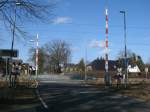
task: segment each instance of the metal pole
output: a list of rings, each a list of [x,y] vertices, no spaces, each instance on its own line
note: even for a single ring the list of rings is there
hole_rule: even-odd
[[[85,82],[87,79],[87,45],[86,43],[85,55]]]
[[[13,27],[13,32],[12,30],[13,35],[11,47],[12,52],[13,51],[14,43],[15,34],[16,22],[16,5],[15,8],[14,18]]]
[[[11,50],[11,54],[10,58],[9,63],[12,62],[13,52],[14,45],[15,35],[16,21],[16,7],[15,5],[14,14],[14,19],[13,24],[12,35],[12,39]],[[9,67],[10,65],[9,70],[9,79],[10,85],[10,87],[12,82],[11,81],[11,68],[12,68],[10,64]]]
[[[125,11],[120,11],[120,14],[121,12],[124,16],[124,39],[125,51],[124,50],[125,54],[124,52],[125,62],[125,88],[127,86],[128,82],[128,71],[127,66],[128,68],[127,61],[127,46],[126,42],[127,44],[126,35],[126,15]]]
[[[36,65],[36,80],[38,76],[38,44],[39,46],[38,39],[38,35],[37,33],[36,44],[36,59],[35,63]]]
[[[105,82],[106,86],[110,85],[111,81],[110,76],[108,72],[109,69],[108,64],[108,10],[106,7],[105,11],[106,19],[106,34],[105,47],[106,52],[105,55]]]
[[[106,51],[105,58],[105,69],[107,73],[108,71],[108,9],[106,9],[106,34],[105,47]]]
[[[5,76],[6,74],[6,81],[7,79],[8,74],[7,69],[8,71],[7,66],[7,57],[6,60],[6,66],[5,71],[6,69],[5,73],[6,71]]]

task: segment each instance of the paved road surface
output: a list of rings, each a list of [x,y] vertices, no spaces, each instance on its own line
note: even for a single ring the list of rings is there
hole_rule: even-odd
[[[98,88],[90,86],[84,85],[64,83],[42,83],[44,84],[40,84],[40,85],[37,92],[39,100],[35,101],[26,101],[23,108],[15,111],[13,112],[150,112],[150,103],[148,102],[139,101],[132,98],[127,97],[115,94],[101,88]],[[14,106],[16,108],[23,104],[21,102]],[[31,104],[27,106],[26,107],[27,104]],[[1,109],[3,107],[1,106],[0,106]],[[7,111],[3,111],[1,112],[5,112]]]
[[[51,112],[150,112],[150,103],[146,102],[138,101],[134,99],[127,97],[115,94],[116,93],[111,93],[107,90],[102,90],[101,88],[97,88],[90,86],[81,85],[73,84],[75,85],[67,84],[41,84],[39,88],[39,92],[45,103],[48,107],[49,108],[44,110],[46,111]]]

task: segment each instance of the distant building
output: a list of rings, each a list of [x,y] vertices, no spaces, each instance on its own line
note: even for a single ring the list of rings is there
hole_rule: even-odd
[[[76,64],[68,63],[69,64],[65,64],[63,69],[65,73],[66,72],[71,72],[79,70],[77,69],[77,65]]]
[[[140,73],[141,72],[138,66],[137,65],[133,66],[129,65],[128,68],[128,72],[131,73]]]
[[[105,69],[105,61],[106,60],[102,59],[97,58],[97,59],[93,61],[89,64],[88,63],[88,67],[92,67],[90,68],[94,71],[104,71]],[[109,60],[108,64],[110,72],[111,71],[115,71],[116,69],[117,62],[114,60]]]
[[[92,66],[89,65],[85,68],[87,68],[87,71],[92,71],[92,69],[93,71]]]
[[[105,71],[105,60],[102,58],[98,58],[92,61],[92,62],[87,65],[87,71]],[[124,59],[119,59],[121,60],[110,60],[108,61],[109,71],[117,71],[118,68],[120,68],[122,72],[123,71],[126,69],[124,69],[125,67]],[[80,71],[80,68],[79,70],[77,64],[67,64],[63,67],[65,67],[65,71],[68,72]],[[128,67],[128,72],[131,73],[140,73],[141,71],[137,65],[130,64]]]

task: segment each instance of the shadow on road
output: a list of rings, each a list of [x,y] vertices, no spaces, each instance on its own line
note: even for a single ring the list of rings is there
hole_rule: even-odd
[[[16,97],[19,99],[11,100],[6,99],[8,100],[2,99],[0,101],[0,112],[150,112],[150,106],[149,102],[139,101],[129,97],[122,96],[118,94],[115,93],[115,91],[110,91],[100,88],[102,87],[97,87],[81,85],[58,84],[51,84],[53,83],[49,84],[40,85],[39,89],[40,95],[48,106],[48,109],[45,109],[39,100],[37,96],[37,95],[32,98],[28,97],[29,98],[23,98]],[[20,91],[20,92],[25,93],[24,91]],[[30,93],[29,91],[25,94]]]
[[[55,85],[47,85],[39,87],[41,88],[41,94],[44,99],[46,102],[49,108],[47,111],[50,112],[150,112],[149,110],[150,108],[148,103],[136,100],[135,99],[119,95],[109,91],[105,90],[101,90],[100,88],[86,87],[73,86]]]

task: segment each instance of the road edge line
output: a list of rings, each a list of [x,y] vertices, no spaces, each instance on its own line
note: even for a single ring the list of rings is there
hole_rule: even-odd
[[[44,101],[40,95],[38,90],[36,90],[36,93],[38,97],[41,102],[41,104],[45,107],[43,108],[48,109],[48,107],[46,103]]]

